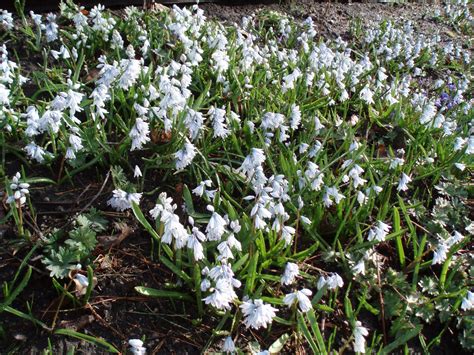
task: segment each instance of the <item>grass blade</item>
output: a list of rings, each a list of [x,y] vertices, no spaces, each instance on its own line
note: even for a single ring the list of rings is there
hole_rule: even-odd
[[[193,299],[192,297],[187,294],[180,292],[176,291],[160,290],[152,288],[150,288],[142,286],[136,286],[134,289],[139,293],[146,296],[162,298],[168,298],[180,300],[192,301]]]
[[[381,353],[384,354],[389,354],[402,345],[406,343],[411,339],[416,336],[420,333],[423,327],[422,325],[419,325],[414,328],[406,332],[406,333],[399,337],[395,340],[382,349]]]
[[[120,351],[111,344],[106,341],[103,339],[81,333],[68,329],[59,329],[54,332],[54,334],[59,335],[64,335],[69,336],[86,341],[93,344],[105,349],[106,350],[112,353],[120,353]]]

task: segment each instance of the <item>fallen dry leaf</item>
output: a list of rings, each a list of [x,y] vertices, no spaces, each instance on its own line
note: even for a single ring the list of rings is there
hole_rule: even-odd
[[[97,239],[98,240],[100,245],[105,248],[107,249],[112,248],[117,246],[130,235],[133,231],[133,229],[123,222],[115,222],[114,224],[115,228],[119,230],[120,232],[119,233],[115,235],[105,236],[98,236]]]
[[[86,326],[90,324],[95,320],[94,316],[90,315],[85,315],[78,318],[79,319],[69,320],[71,321],[64,320],[59,323],[59,327],[61,328],[65,328],[70,329],[75,331],[79,331],[86,327]]]

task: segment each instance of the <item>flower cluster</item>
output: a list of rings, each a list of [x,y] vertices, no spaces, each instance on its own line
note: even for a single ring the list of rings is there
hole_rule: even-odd
[[[419,35],[413,22],[372,24],[350,34],[351,41],[319,38],[312,18],[300,23],[273,11],[264,11],[230,26],[207,20],[199,6],[177,7],[161,12],[127,8],[119,18],[97,5],[88,12],[69,3],[56,14],[39,15],[32,13],[22,26],[34,26],[25,32],[27,50],[44,56],[44,74],[23,78],[9,46],[15,42],[12,14],[0,12],[0,27],[8,38],[0,48],[0,121],[7,154],[24,155],[33,164],[61,167],[61,173],[73,180],[80,171],[122,168],[107,205],[120,213],[132,209],[141,224],[158,240],[162,260],[179,280],[174,286],[195,293],[201,317],[205,308],[217,315],[235,316],[230,336],[225,339],[223,351],[232,353],[237,349],[233,336],[242,312],[244,326],[254,329],[268,328],[274,320],[286,324],[297,318],[300,331],[305,321],[313,331],[316,302],[338,308],[342,302],[351,326],[355,352],[365,353],[368,331],[357,318],[361,309],[384,314],[391,333],[401,334],[399,323],[420,324],[420,320],[448,322],[450,309],[471,310],[473,302],[467,279],[470,259],[463,250],[474,231],[469,215],[468,183],[474,151],[473,106],[470,52],[456,41],[447,41],[439,35]],[[26,201],[29,186],[15,174],[7,201],[21,207]],[[141,355],[146,351],[139,339],[130,340],[131,351]],[[138,213],[139,203],[152,209],[145,216]],[[467,14],[453,12],[454,5],[446,13],[470,19]],[[384,313],[378,310],[380,291],[384,299]],[[428,267],[434,279],[420,279]],[[27,93],[31,86],[38,90],[31,98]],[[350,303],[359,302],[353,313]]]
[[[15,203],[19,207],[23,206],[26,202],[26,197],[29,193],[30,184],[25,182],[21,182],[21,176],[19,172],[17,172],[11,181],[10,187],[11,191],[11,195],[9,195],[6,202],[9,203]]]

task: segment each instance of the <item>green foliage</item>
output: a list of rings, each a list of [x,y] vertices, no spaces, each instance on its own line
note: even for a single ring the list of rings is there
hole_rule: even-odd
[[[95,249],[97,242],[96,236],[97,232],[105,230],[107,222],[95,208],[88,213],[80,215],[76,218],[77,227],[69,231],[67,239],[61,244],[61,237],[62,231],[57,231],[52,235],[51,243],[45,249],[45,256],[43,261],[50,273],[51,277],[63,278],[67,276],[70,271],[75,269],[77,264],[88,260],[91,256],[91,252]]]
[[[272,339],[269,352],[286,352],[285,346],[300,345],[318,354],[349,351],[362,336],[368,352],[410,352],[412,344],[429,354],[456,326],[462,346],[473,350],[472,313],[460,305],[472,287],[473,259],[469,255],[474,227],[470,217],[470,201],[474,195],[469,179],[472,172],[472,67],[463,48],[444,46],[415,34],[416,29],[407,23],[399,25],[386,21],[366,29],[360,19],[352,24],[349,43],[318,38],[310,21],[301,24],[288,16],[267,10],[245,20],[242,28],[201,21],[195,10],[172,13],[127,9],[121,18],[106,10],[79,30],[76,22],[79,9],[71,0],[60,6],[60,41],[45,41],[42,28],[21,15],[18,31],[3,31],[0,36],[8,46],[21,48],[42,60],[29,78],[36,91],[30,95],[20,85],[22,69],[15,66],[0,86],[11,101],[2,107],[0,142],[3,160],[10,154],[32,167],[34,158],[25,159],[24,148],[33,143],[44,151],[43,159],[36,159],[48,168],[62,167],[53,178],[24,179],[31,183],[74,183],[77,173],[111,173],[114,189],[125,191],[122,212],[135,219],[152,238],[151,258],[174,275],[163,289],[136,285],[135,291],[143,295],[196,304],[199,321],[206,315],[217,323],[205,352],[215,337],[243,331],[241,303],[258,299],[279,309],[273,320],[284,330]],[[97,234],[106,231],[109,223],[96,208],[77,216],[71,228],[55,231],[40,240],[44,263],[62,297],[76,297],[55,278],[64,278],[80,264],[86,264],[88,285],[82,305],[88,303],[93,287],[92,257],[97,244]],[[46,327],[33,317],[10,306],[26,288],[33,269],[24,261],[12,282],[4,282],[1,310]],[[24,114],[27,107],[36,107],[39,118],[75,90],[79,96],[76,118],[67,108],[60,112],[60,124],[30,135],[35,119]],[[19,234],[29,236],[37,233],[33,199],[27,205],[11,209],[0,222],[14,221]],[[227,306],[217,307],[209,297],[219,289],[215,275],[224,269],[235,295]],[[104,79],[106,68],[120,68],[105,89],[103,118],[96,112],[95,90]],[[285,295],[308,288],[312,309],[302,312],[297,305],[285,305]],[[104,340],[62,328],[54,333],[88,341],[110,352],[120,351]],[[447,10],[443,18],[460,31],[469,23],[469,7],[461,12]],[[254,148],[262,152],[263,162],[247,176],[243,167]],[[131,78],[122,72],[139,57],[136,82],[131,87],[117,83]],[[223,109],[225,138],[217,134],[211,108]],[[300,271],[292,284],[281,282],[287,263],[296,263]],[[172,201],[158,200],[159,216],[150,221],[149,204],[165,191]],[[202,115],[199,130],[193,137],[187,115],[192,110]],[[213,222],[226,226],[217,238],[202,237]],[[194,157],[180,169],[178,159],[190,144]],[[274,129],[267,128],[266,114],[280,114]],[[57,61],[50,53],[63,47],[70,56]],[[301,124],[289,123],[294,108],[299,107]],[[83,147],[71,155],[71,140],[79,138]],[[141,178],[131,177],[135,164],[144,172]],[[215,69],[221,58],[229,68],[221,72]],[[143,203],[129,200],[132,191],[137,191]],[[345,282],[319,283],[335,275]],[[424,123],[425,108],[430,108],[434,116]],[[162,107],[166,102],[181,99],[184,103]],[[145,127],[139,135],[136,125],[140,118]],[[193,53],[203,59],[188,65]],[[132,141],[143,134],[143,147]],[[204,183],[206,192],[194,192]],[[95,21],[111,28],[103,30]],[[261,350],[259,343],[248,347]],[[7,196],[13,195],[7,182]],[[3,161],[0,174],[7,170]]]
[[[80,256],[84,254],[75,249],[70,249],[64,246],[60,246],[56,248],[50,248],[46,249],[46,254],[43,261],[42,261],[50,271],[50,277],[65,278],[71,270],[75,269],[77,264],[80,262]]]
[[[101,232],[106,230],[108,222],[96,208],[91,208],[89,212],[84,214],[79,215],[76,219],[78,225],[84,228],[88,228],[96,232]]]

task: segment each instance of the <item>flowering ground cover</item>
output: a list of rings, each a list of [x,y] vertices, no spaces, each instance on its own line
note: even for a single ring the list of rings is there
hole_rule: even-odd
[[[207,19],[199,7],[146,10],[128,8],[118,15],[98,5],[88,11],[66,1],[56,14],[25,13],[18,3],[18,14],[0,13],[1,178],[4,184],[0,214],[0,273],[2,280],[0,335],[3,353],[172,353],[350,353],[471,352],[474,348],[472,177],[474,145],[471,42],[447,41],[438,34],[420,35],[412,23],[384,21],[370,26],[355,20],[346,39],[320,37],[311,18],[300,22],[282,13],[263,10],[232,25]],[[432,14],[433,20],[452,26],[452,33],[473,34],[469,3],[460,1]]]

